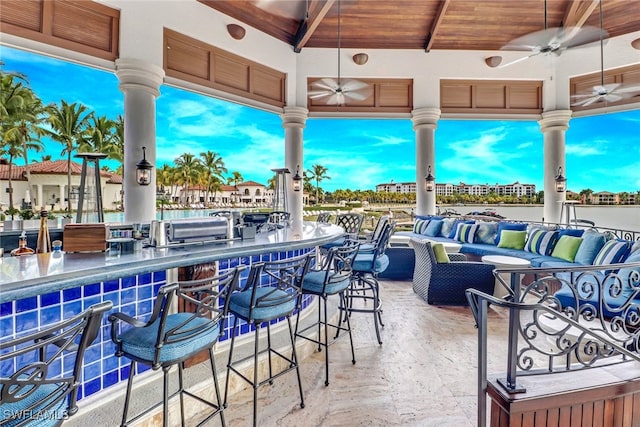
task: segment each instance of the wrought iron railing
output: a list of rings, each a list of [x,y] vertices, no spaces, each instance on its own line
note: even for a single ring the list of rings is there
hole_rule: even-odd
[[[632,241],[640,240],[640,231],[634,231],[630,230],[596,226],[593,222],[579,219],[571,222],[568,227],[566,223],[541,222],[537,221],[525,221],[529,224],[532,224],[550,228],[571,228],[596,231],[607,235],[612,238],[627,240]]]
[[[518,377],[582,370],[634,360],[640,361],[640,262],[620,264],[557,268],[496,269],[496,286],[501,285],[510,291],[506,297],[498,298],[473,289],[467,289],[467,297],[478,328],[478,427],[486,426],[488,309],[489,305],[506,309],[509,317],[506,377],[496,380],[509,393],[525,392],[524,388],[518,385]]]

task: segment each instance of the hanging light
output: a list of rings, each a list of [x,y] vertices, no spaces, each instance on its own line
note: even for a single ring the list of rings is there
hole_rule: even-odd
[[[425,177],[426,186],[425,187],[427,192],[431,192],[434,190],[435,184],[435,177],[432,175],[431,170],[431,165],[429,165],[428,168],[428,172],[426,176]]]
[[[137,181],[139,185],[145,186],[150,184],[151,180],[151,170],[155,167],[151,163],[146,160],[146,147],[142,146],[143,155],[143,159],[136,164],[136,171]]]
[[[562,174],[562,166],[558,167],[558,173],[555,178],[556,191],[560,193],[565,192],[566,188],[566,179]]]
[[[293,191],[297,192],[301,191],[302,187],[302,182],[303,178],[300,176],[299,171],[299,165],[297,165],[295,174],[292,178],[292,185]]]

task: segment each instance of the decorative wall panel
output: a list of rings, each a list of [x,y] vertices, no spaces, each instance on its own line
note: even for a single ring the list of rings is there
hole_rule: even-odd
[[[506,81],[484,80],[440,80],[440,100],[442,113],[497,114],[538,114],[542,112],[542,81]]]

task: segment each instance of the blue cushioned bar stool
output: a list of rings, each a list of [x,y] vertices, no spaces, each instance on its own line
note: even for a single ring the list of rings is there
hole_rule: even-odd
[[[260,262],[252,264],[246,285],[230,296],[230,311],[234,316],[225,387],[225,408],[227,404],[230,376],[233,372],[253,387],[253,426],[257,425],[257,390],[263,384],[272,383],[273,379],[293,370],[296,371],[301,403],[304,409],[304,399],[295,345],[294,332],[290,317],[301,304],[301,288],[303,279],[309,268],[312,257],[310,253],[278,261]],[[239,319],[243,319],[255,329],[253,354],[236,360],[233,359]],[[272,347],[270,322],[275,320],[286,318],[292,351],[291,358]],[[268,366],[268,377],[259,378],[259,356],[265,352],[267,356]],[[241,365],[253,357],[253,379],[242,373]],[[276,356],[285,362],[286,368],[274,373],[272,356]],[[261,326],[266,326],[267,334],[266,348],[260,349],[259,340]]]
[[[361,243],[355,241],[346,241],[343,246],[331,248],[324,260],[324,265],[322,269],[309,271],[303,280],[302,289],[302,294],[309,294],[318,296],[318,317],[316,322],[299,330],[300,316],[299,311],[296,321],[296,338],[302,338],[318,344],[318,351],[322,351],[323,346],[325,350],[325,385],[329,385],[329,347],[339,335],[340,330],[348,332],[351,347],[352,363],[356,363],[349,317],[345,317],[346,327],[341,326],[341,322],[332,325],[327,318],[327,298],[331,295],[339,295],[339,307],[346,307],[344,292],[349,286],[353,269],[353,264]],[[304,334],[311,330],[317,327],[317,338],[313,338]],[[329,326],[337,331],[334,340],[329,339]]]
[[[353,267],[353,272],[350,285],[346,293],[347,312],[349,316],[352,312],[368,313],[372,313],[374,318],[374,324],[378,343],[382,344],[380,333],[380,326],[384,326],[382,319],[382,314],[381,301],[379,295],[379,284],[377,278],[379,274],[385,271],[389,264],[389,259],[385,252],[388,245],[389,239],[395,227],[395,223],[387,222],[384,227],[378,239],[373,245],[372,249],[364,249],[361,247],[355,259]]]
[[[114,313],[109,316],[112,340],[116,345],[116,356],[129,358],[131,362],[122,419],[123,427],[134,422],[162,405],[163,409],[163,426],[169,425],[168,415],[169,401],[176,395],[180,395],[181,425],[184,425],[184,395],[189,396],[213,408],[212,412],[198,425],[202,425],[219,413],[222,425],[225,425],[223,410],[214,358],[213,346],[224,332],[224,326],[229,307],[228,294],[234,291],[238,284],[239,272],[246,267],[241,266],[220,273],[213,277],[189,281],[183,281],[165,285],[159,290],[151,317],[145,322],[133,318],[123,313]],[[163,369],[163,400],[131,418],[127,419],[134,377],[137,363],[148,365],[154,370]],[[204,350],[208,349],[216,401],[209,401],[186,390],[183,385],[184,361]],[[178,389],[169,396],[169,370],[176,364],[178,368]],[[173,312],[172,309],[178,301],[184,302],[185,312]]]
[[[0,425],[4,427],[59,426],[66,419],[77,412],[78,408],[76,403],[85,350],[96,338],[99,331],[104,313],[112,307],[112,303],[108,301],[93,305],[83,312],[73,317],[43,329],[0,343]]]

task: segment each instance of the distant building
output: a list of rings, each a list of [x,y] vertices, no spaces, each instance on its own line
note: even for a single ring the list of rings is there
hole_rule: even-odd
[[[460,182],[459,184],[441,183],[436,183],[436,195],[450,196],[456,194],[465,194],[482,196],[490,194],[492,192],[502,196],[535,196],[537,187],[533,184],[522,184],[516,181],[515,183],[505,185],[497,184],[492,185],[488,184],[467,184]],[[376,192],[407,193],[416,193],[416,182],[404,182],[396,183],[392,182],[386,183],[376,185]]]

